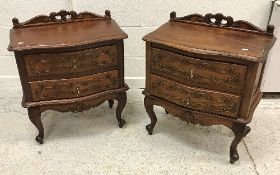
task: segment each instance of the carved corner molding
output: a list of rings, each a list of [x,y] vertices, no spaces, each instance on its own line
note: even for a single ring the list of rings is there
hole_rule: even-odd
[[[54,23],[58,23],[67,22],[84,20],[101,19],[111,19],[111,15],[109,10],[106,10],[105,12],[105,16],[98,15],[90,12],[83,12],[79,13],[79,14],[74,11],[70,11],[62,10],[58,12],[51,12],[49,16],[45,15],[43,15],[37,16],[25,22],[20,23],[18,19],[17,18],[13,18],[12,20],[13,24],[13,27],[23,27],[35,25],[50,24]]]
[[[209,13],[204,16],[199,14],[192,14],[187,16],[181,17],[177,17],[175,12],[174,11],[170,13],[170,20],[180,22],[195,23],[220,27],[230,28],[238,30],[242,30],[254,32],[262,34],[271,35],[273,35],[274,30],[274,26],[272,25],[268,25],[266,31],[261,29],[258,27],[254,25],[249,22],[242,20],[234,21],[234,19],[230,16],[225,16],[221,13],[213,14]]]

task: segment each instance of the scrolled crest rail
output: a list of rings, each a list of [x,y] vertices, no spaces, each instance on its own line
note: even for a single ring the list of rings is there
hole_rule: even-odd
[[[73,11],[60,10],[59,12],[53,12],[48,15],[40,15],[33,18],[25,22],[20,23],[17,17],[12,19],[13,25],[13,27],[17,28],[18,27],[24,27],[38,25],[47,24],[60,23],[67,22],[84,20],[103,19],[111,19],[111,14],[109,10],[106,10],[105,12],[105,16],[101,16],[94,13],[88,12],[82,12],[78,14],[77,12]]]
[[[251,32],[268,35],[273,35],[274,30],[274,26],[272,25],[268,25],[266,31],[254,25],[247,21],[241,20],[234,21],[233,17],[229,16],[226,16],[221,13],[213,14],[209,13],[204,16],[199,14],[192,14],[187,16],[181,17],[177,17],[175,12],[174,11],[170,13],[170,21],[180,22],[193,23],[205,25],[215,26],[217,27],[230,28],[236,30],[241,30]]]

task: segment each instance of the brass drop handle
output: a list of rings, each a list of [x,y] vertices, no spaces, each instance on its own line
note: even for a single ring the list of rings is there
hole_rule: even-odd
[[[191,99],[189,97],[187,100],[187,105],[191,105],[190,104]]]
[[[194,70],[192,68],[190,72],[190,77],[193,78],[194,76]]]
[[[77,69],[76,60],[73,60],[73,68],[76,69]]]
[[[81,88],[77,87],[76,86],[77,94],[80,94],[80,89]]]
[[[184,102],[186,105],[190,105],[190,103],[191,99],[189,98],[185,100],[183,100],[183,104]]]

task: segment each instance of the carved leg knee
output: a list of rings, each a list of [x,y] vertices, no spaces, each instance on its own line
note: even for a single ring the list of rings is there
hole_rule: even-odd
[[[237,149],[238,144],[239,144],[244,137],[250,132],[250,127],[249,127],[244,124],[240,124],[234,123],[233,126],[232,131],[234,132],[235,136],[234,140],[232,142],[230,149],[230,163],[232,164],[236,162],[238,159],[239,161],[239,155]]]
[[[151,123],[150,124],[146,126],[146,129],[151,136],[153,133],[153,128],[155,127],[157,120],[157,118],[154,112],[153,107],[153,106],[150,101],[149,97],[146,96],[144,100],[144,103],[146,111],[148,114],[151,120]]]
[[[118,105],[116,111],[116,115],[119,125],[120,128],[122,128],[126,122],[125,120],[121,118],[121,115],[124,108],[126,104],[127,100],[127,96],[126,92],[122,92],[118,94],[117,97]]]
[[[112,108],[114,104],[114,100],[108,100],[109,106],[111,108]]]
[[[38,130],[39,131],[39,135],[38,136],[37,135],[35,139],[38,143],[43,144],[44,134],[44,130],[43,125],[41,119],[41,112],[39,108],[28,108],[28,113],[30,121],[33,123]]]

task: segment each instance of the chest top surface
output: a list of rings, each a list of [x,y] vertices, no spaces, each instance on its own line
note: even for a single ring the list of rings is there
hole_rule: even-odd
[[[232,17],[226,17],[221,14],[214,14],[216,15],[208,14],[205,16],[195,14],[179,18],[176,17],[176,13],[172,12],[170,15],[170,21],[166,23],[153,32],[145,36],[143,40],[150,42],[157,43],[165,45],[183,50],[200,54],[219,55],[234,57],[255,62],[261,62],[266,51],[271,48],[276,39],[273,35],[273,26],[268,26],[268,31],[264,31],[257,27],[245,21],[236,21],[234,22]]]
[[[106,16],[101,16],[91,13],[87,12],[83,12],[78,14],[75,12],[68,12],[63,10],[57,13],[52,13],[48,16],[38,16],[30,20],[23,23],[19,23],[15,17],[13,20],[14,27],[10,31],[10,43],[7,50],[14,51],[20,51],[34,49],[57,48],[61,48],[82,45],[111,40],[116,40],[123,39],[127,38],[127,34],[123,31],[121,29],[116,22],[112,19],[109,11],[105,11]]]

